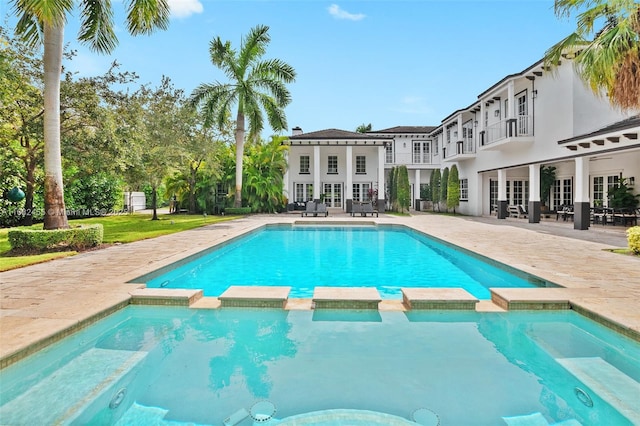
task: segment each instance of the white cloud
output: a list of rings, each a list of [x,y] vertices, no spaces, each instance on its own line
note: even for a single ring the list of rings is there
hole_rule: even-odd
[[[203,13],[203,6],[200,0],[167,0],[171,11],[171,16],[177,18],[185,18],[190,16],[196,13]]]
[[[337,19],[344,19],[348,20],[357,21],[361,20],[365,18],[365,14],[353,14],[346,11],[342,9],[336,4],[332,4],[328,9],[330,15]]]

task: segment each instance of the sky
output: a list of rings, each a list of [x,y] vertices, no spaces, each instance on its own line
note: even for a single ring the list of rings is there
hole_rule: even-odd
[[[77,12],[68,17],[64,40],[78,55],[64,66],[83,77],[103,74],[114,60],[121,64],[121,71],[135,71],[140,77],[139,84],[159,85],[164,75],[188,95],[201,83],[228,82],[224,74],[211,64],[208,48],[211,40],[218,36],[237,47],[250,29],[260,24],[269,26],[271,39],[264,59],[277,58],[290,64],[297,72],[296,81],[289,85],[293,101],[286,109],[288,129],[280,134],[290,134],[292,128],[298,126],[307,132],[332,128],[353,131],[361,124],[371,124],[374,130],[398,126],[436,126],[449,114],[474,102],[479,94],[507,75],[519,72],[541,59],[547,49],[573,31],[576,19],[557,18],[553,10],[553,0],[330,0],[168,0],[172,13],[169,29],[146,36],[132,37],[126,32],[124,0],[113,0],[118,47],[109,55],[96,54],[76,41],[79,22]],[[0,17],[12,13],[8,0],[0,0]]]

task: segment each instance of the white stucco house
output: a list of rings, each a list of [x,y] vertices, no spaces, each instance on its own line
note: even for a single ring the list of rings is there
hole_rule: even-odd
[[[507,217],[509,205],[527,205],[529,222],[535,223],[540,220],[540,166],[555,167],[556,179],[551,191],[550,209],[572,204],[574,211],[574,228],[588,229],[590,221],[590,208],[596,205],[607,206],[607,190],[624,177],[632,186],[640,177],[640,119],[637,112],[621,111],[611,106],[606,98],[596,96],[577,75],[570,60],[565,60],[554,70],[547,70],[541,60],[521,71],[505,77],[481,93],[469,105],[450,113],[438,126],[400,126],[364,134],[332,129],[306,133],[296,127],[286,143],[290,144],[288,173],[285,177],[285,191],[290,200],[301,201],[324,198],[329,208],[349,211],[352,201],[367,201],[372,196],[378,198],[378,209],[384,208],[386,174],[395,166],[406,165],[409,171],[413,202],[420,197],[420,186],[429,183],[432,171],[456,165],[459,171],[461,202],[456,211],[470,215],[494,215],[499,219]]]

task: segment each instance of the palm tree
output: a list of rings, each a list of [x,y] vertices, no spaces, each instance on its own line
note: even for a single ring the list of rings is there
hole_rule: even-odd
[[[640,17],[640,4],[633,0],[555,0],[554,8],[557,16],[568,17],[573,13],[577,13],[577,27],[575,31],[548,50],[545,56],[545,65],[555,67],[564,58],[573,59],[578,73],[597,95],[606,94],[612,104],[627,109],[635,109],[640,107],[640,53],[639,49]]]
[[[45,204],[44,229],[69,228],[65,210],[60,143],[60,82],[63,52],[63,36],[67,15],[71,13],[74,7],[75,0],[52,0],[42,1],[12,0],[14,11],[19,17],[15,32],[33,46],[44,44],[44,162],[45,176],[44,180]],[[113,15],[110,1],[78,0],[81,18],[81,24],[78,39],[95,51],[105,53],[112,51],[117,44],[117,38],[114,32]],[[149,34],[156,28],[167,29],[170,11],[166,0],[127,0],[127,27],[132,35]]]
[[[244,152],[245,120],[248,120],[249,138],[254,139],[258,137],[264,126],[263,109],[266,114],[269,124],[274,131],[280,131],[287,128],[286,118],[284,109],[292,100],[285,83],[295,82],[296,72],[291,66],[279,59],[261,60],[270,41],[269,26],[259,25],[250,30],[249,34],[243,38],[239,51],[232,49],[230,41],[223,42],[218,36],[211,41],[209,51],[212,64],[223,71],[231,82],[224,84],[218,82],[199,85],[193,92],[190,99],[192,106],[202,105],[205,118],[205,125],[209,126],[215,123],[221,129],[230,115],[232,106],[237,106],[235,135],[236,153],[236,170],[235,207],[242,207],[242,164]]]

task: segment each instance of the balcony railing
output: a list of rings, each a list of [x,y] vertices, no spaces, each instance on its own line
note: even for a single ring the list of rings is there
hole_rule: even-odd
[[[484,145],[487,145],[508,137],[522,137],[533,136],[533,127],[532,122],[533,116],[527,115],[520,115],[515,118],[502,120],[487,127],[486,132],[486,136],[484,141]]]
[[[386,164],[403,164],[407,165],[426,164],[432,164],[432,158],[431,154],[419,153],[395,153],[395,161],[390,161],[388,155],[385,159]]]

